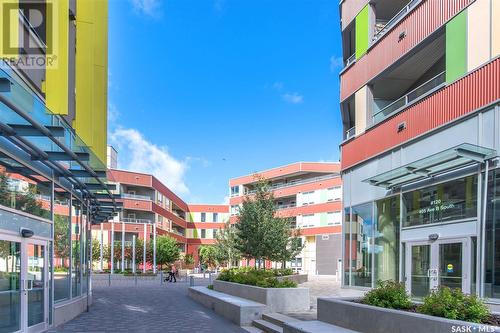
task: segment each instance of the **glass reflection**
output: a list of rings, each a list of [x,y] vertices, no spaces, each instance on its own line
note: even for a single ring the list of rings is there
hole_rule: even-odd
[[[20,296],[20,266],[21,254],[20,252],[21,244],[17,242],[13,242],[4,240],[0,240],[0,333],[20,330],[20,315],[21,309]]]
[[[355,246],[351,253],[351,281],[354,286],[368,287],[372,287],[372,264],[373,242],[372,244],[374,230],[373,217],[373,205],[371,203],[361,205],[352,207],[351,240],[353,248]]]
[[[70,260],[70,225],[69,221],[70,211],[70,194],[64,189],[56,186],[54,196],[54,276],[54,300],[55,302],[70,298],[69,268]]]

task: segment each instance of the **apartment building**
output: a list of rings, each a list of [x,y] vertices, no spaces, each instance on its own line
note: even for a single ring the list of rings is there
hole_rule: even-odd
[[[116,186],[115,194],[120,197],[123,204],[123,210],[112,220],[92,227],[92,237],[100,243],[100,259],[94,263],[94,269],[99,270],[109,269],[114,272],[118,272],[132,268],[132,260],[125,255],[125,248],[131,248],[133,240],[145,242],[156,248],[156,236],[161,235],[167,235],[177,240],[179,248],[183,254],[192,254],[195,260],[195,266],[199,263],[198,252],[199,246],[204,244],[209,245],[214,244],[217,231],[224,226],[229,217],[227,205],[203,205],[199,204],[189,205],[178,196],[153,175],[130,171],[114,169],[108,169],[108,177]],[[141,255],[146,258],[146,265],[140,265],[136,268],[145,271],[150,269],[156,272],[156,257],[148,258],[145,252]],[[107,246],[114,255],[107,256],[102,247]]]
[[[341,257],[342,186],[340,176],[340,163],[333,163],[299,162],[236,178],[230,179],[230,214],[232,223],[237,223],[237,213],[244,199],[251,194],[259,178],[264,178],[269,182],[278,210],[279,216],[292,218],[292,227],[300,228],[304,249],[296,258],[287,264],[297,272],[322,275],[335,275],[339,273],[339,265]]]
[[[467,293],[475,293],[493,303],[500,301],[500,208],[498,201],[500,174],[498,167],[500,142],[500,2],[496,0],[468,0],[446,1],[420,0],[344,0],[340,2],[344,67],[340,74],[340,104],[344,128],[344,140],[341,145],[341,169],[343,188],[343,287],[372,288],[378,280],[398,280],[405,283],[408,291],[417,298],[427,295],[429,291],[440,286],[458,287]]]
[[[40,332],[67,321],[84,311],[92,301],[89,269],[90,225],[109,219],[119,211],[119,205],[106,182],[107,76],[107,0],[11,1],[6,0],[0,3],[2,39],[0,47],[0,279],[0,332]]]

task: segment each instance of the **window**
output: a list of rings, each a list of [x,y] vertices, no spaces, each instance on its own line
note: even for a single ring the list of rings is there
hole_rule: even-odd
[[[375,281],[382,280],[399,280],[399,253],[400,235],[399,231],[400,227],[400,197],[396,196],[389,198],[383,199],[376,202],[377,213],[376,234],[374,235],[375,243],[374,251],[375,253]]]
[[[213,229],[213,237],[215,240],[217,236],[217,232],[218,230],[217,229]]]
[[[371,241],[373,236],[373,230],[374,228],[372,211],[373,207],[373,203],[368,203],[352,207],[351,237],[350,244],[351,251],[350,266],[351,282],[353,286],[371,287],[372,273],[371,265],[372,261],[371,249],[373,246]]]
[[[206,213],[202,212],[201,215],[201,222],[206,222]]]
[[[160,192],[156,192],[158,193],[157,196],[157,203],[160,205],[164,204],[163,203],[163,196]]]
[[[308,214],[302,216],[302,227],[314,227],[315,225],[315,214]]]
[[[239,196],[239,186],[232,186],[231,189],[231,197],[238,196]]]
[[[163,216],[161,215],[157,215],[158,219],[158,223],[160,224],[163,223]]]
[[[54,211],[54,260],[53,258],[54,271],[57,272],[57,276],[54,280],[54,301],[59,301],[70,298],[70,292],[69,288],[70,284],[70,277],[69,266],[71,246],[70,223],[70,194],[60,187],[56,187],[54,193],[55,208]]]
[[[340,211],[335,211],[337,212],[328,212],[327,215],[327,225],[337,225],[341,224],[342,215]]]
[[[201,229],[201,237],[202,239],[206,238],[206,230],[205,229]]]
[[[231,215],[237,215],[239,211],[239,206],[237,205],[231,205],[230,211],[231,213]]]
[[[487,214],[485,226],[486,233],[485,246],[485,265],[484,269],[485,277],[485,286],[484,297],[500,299],[500,199],[500,170],[496,169],[488,175]]]
[[[477,215],[477,175],[472,175],[467,177],[409,192],[403,193],[403,227],[443,222],[476,217]]]
[[[81,284],[81,279],[80,275],[81,269],[81,257],[82,225],[82,205],[80,201],[76,198],[72,197],[71,217],[72,235],[72,251],[71,264],[72,286],[72,297],[80,296],[81,292],[80,288]]]
[[[340,185],[336,187],[328,188],[327,191],[327,200],[328,202],[332,201],[336,201],[341,200],[342,194]]]
[[[218,213],[213,213],[213,222],[218,222]]]
[[[307,205],[314,204],[314,197],[315,191],[311,191],[307,192],[303,192],[302,195],[302,205]]]

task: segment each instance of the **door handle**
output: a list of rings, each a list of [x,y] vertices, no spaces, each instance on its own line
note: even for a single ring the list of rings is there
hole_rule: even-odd
[[[35,280],[30,280],[32,279],[26,281],[28,281],[28,286],[27,290],[30,291],[33,289],[34,281]]]

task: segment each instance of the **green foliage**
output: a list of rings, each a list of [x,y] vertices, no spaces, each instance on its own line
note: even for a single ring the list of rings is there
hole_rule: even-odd
[[[186,254],[184,257],[184,263],[187,265],[193,265],[194,263],[194,258],[192,254]]]
[[[378,281],[378,287],[373,289],[366,293],[362,301],[365,304],[381,307],[395,309],[410,309],[412,306],[411,297],[406,291],[405,284],[394,281],[389,280],[387,281]]]
[[[69,235],[70,229],[69,220],[69,216],[54,214],[54,250],[56,258],[62,258],[64,259],[69,258],[70,250],[70,242]]]
[[[423,299],[423,304],[417,308],[417,311],[424,314],[458,320],[480,323],[484,321],[490,314],[490,310],[483,301],[475,295],[469,295],[465,294],[459,289],[451,289],[447,287],[440,287],[438,290],[434,291]]]
[[[156,253],[157,263],[161,266],[173,263],[180,258],[180,250],[175,239],[165,235],[158,236],[156,241],[157,245]]]
[[[221,264],[226,264],[226,262],[230,266],[232,262],[241,258],[241,254],[238,250],[236,246],[237,242],[237,236],[236,229],[228,220],[225,224],[225,227],[219,230],[216,236],[216,242],[215,246],[217,250],[217,261]]]
[[[293,288],[298,287],[296,283],[287,279],[279,281],[276,276],[283,276],[284,270],[264,270],[247,267],[242,268],[234,268],[222,271],[217,278],[218,280],[256,286],[266,288]]]
[[[207,266],[208,267],[214,267],[217,265],[218,253],[217,249],[215,246],[205,245],[201,245],[199,249],[199,255],[201,263]]]
[[[208,289],[213,290],[214,288],[212,284],[211,284],[207,286]]]
[[[280,261],[284,262],[293,258],[301,251],[304,246],[299,238],[300,234],[300,230],[294,230],[290,228],[290,219],[276,216],[276,207],[273,196],[268,184],[265,180],[261,179],[256,184],[255,194],[245,199],[239,212],[238,217],[238,223],[235,224],[236,232],[235,248],[240,252],[243,257],[257,259],[260,265],[261,259],[273,261]]]

